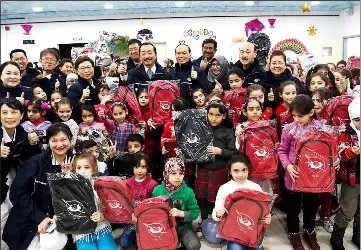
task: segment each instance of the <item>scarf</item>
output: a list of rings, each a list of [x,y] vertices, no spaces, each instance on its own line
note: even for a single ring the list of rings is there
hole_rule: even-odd
[[[214,75],[211,69],[208,71],[208,75],[207,78],[209,82],[215,82],[215,80],[219,81],[222,77],[228,73],[229,66],[229,62],[228,61],[225,57],[220,55],[216,55],[210,62],[210,66],[216,59],[219,63],[221,68],[221,73],[217,76]]]
[[[359,141],[360,143],[360,130],[357,129],[354,124],[352,120],[352,119],[361,117],[360,116],[360,97],[356,97],[349,105],[348,109],[350,120],[351,120],[350,125],[352,129],[356,132]]]
[[[45,118],[44,117],[40,118],[40,119],[36,121],[32,121],[31,123],[35,126],[37,127],[37,126],[45,121]]]
[[[179,158],[169,158],[165,165],[163,173],[165,186],[168,192],[170,193],[175,191],[180,187],[183,185],[176,186],[172,185],[169,181],[169,177],[172,171],[177,170],[179,169],[183,175],[185,172],[185,165],[183,161]]]

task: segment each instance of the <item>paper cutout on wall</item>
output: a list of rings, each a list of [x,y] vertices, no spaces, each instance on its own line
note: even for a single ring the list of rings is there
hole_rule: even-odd
[[[265,27],[262,22],[258,21],[260,20],[258,19],[257,18],[250,21],[245,24],[245,32],[248,37],[249,35],[249,33],[257,33],[262,31]]]
[[[179,44],[185,44],[185,40],[189,37],[191,37],[196,40],[203,36],[211,38],[215,40],[216,40],[216,36],[212,30],[209,30],[206,28],[202,29],[196,30],[189,29],[188,31],[184,31],[182,35],[180,41],[179,39]]]
[[[270,18],[269,20],[268,18],[269,25],[270,23],[270,28],[274,28],[276,26],[274,26],[276,19],[274,18]]]
[[[310,12],[311,6],[309,5],[308,4],[306,1],[302,7],[301,6],[303,13],[308,12]]]
[[[244,38],[233,38],[232,41],[232,43],[243,43],[244,42]]]
[[[269,54],[271,55],[274,52],[272,51],[278,50],[283,51],[283,52],[287,50],[295,52],[297,54],[304,54],[308,52],[308,51],[305,45],[300,41],[296,39],[290,38],[291,39],[286,39],[279,42],[272,48]]]
[[[25,33],[22,34],[26,35],[30,35],[30,32],[33,26],[29,24],[22,24],[21,26],[25,32]]]
[[[143,25],[144,25],[144,21],[142,17],[140,20],[140,24]]]
[[[312,53],[307,53],[298,56],[298,60],[301,65],[302,68],[304,72],[308,72],[311,68],[317,65],[317,61],[315,57]]]
[[[307,30],[309,34],[309,36],[315,36],[316,34],[317,29],[316,28],[313,24],[312,26],[310,26],[308,30]]]

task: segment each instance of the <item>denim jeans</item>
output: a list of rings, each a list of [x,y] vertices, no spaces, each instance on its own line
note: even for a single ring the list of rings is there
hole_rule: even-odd
[[[127,248],[131,246],[136,244],[136,236],[135,225],[131,224],[126,226],[119,240],[120,245],[124,248]]]
[[[258,248],[255,248],[244,246],[240,244],[233,242],[228,241],[227,246],[227,250],[263,250],[264,248],[262,246]]]

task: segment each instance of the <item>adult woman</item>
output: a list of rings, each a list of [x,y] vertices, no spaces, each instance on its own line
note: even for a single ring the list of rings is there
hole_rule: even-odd
[[[13,97],[17,99],[24,105],[24,90],[20,85],[20,81],[21,77],[20,73],[20,69],[17,63],[10,61],[8,61],[0,65],[1,82],[0,83],[0,98],[3,99],[9,97]]]
[[[0,138],[1,144],[1,156],[0,160],[1,166],[0,170],[1,186],[1,234],[3,229],[11,208],[11,204],[7,195],[9,187],[16,172],[21,163],[22,162],[27,160],[32,156],[41,152],[40,147],[36,145],[39,140],[35,133],[28,134],[24,130],[20,123],[24,113],[24,109],[22,104],[14,98],[5,98],[0,102],[1,120]]]
[[[275,50],[270,57],[270,67],[269,65],[270,70],[265,73],[263,81],[263,85],[266,90],[268,94],[269,100],[273,94],[276,106],[280,100],[278,92],[278,89],[281,83],[285,81],[291,81],[295,82],[298,88],[298,94],[305,94],[306,92],[304,87],[296,77],[292,76],[292,74],[286,67],[286,58],[285,54],[281,51]],[[271,87],[273,92],[270,91]]]
[[[72,135],[68,126],[62,123],[54,123],[48,128],[46,136],[50,146],[42,153],[34,156],[25,162],[23,167],[19,171],[10,188],[10,199],[13,205],[7,222],[4,229],[3,239],[11,249],[17,249],[22,250],[29,249],[44,249],[61,250],[65,245],[67,241],[67,236],[54,232],[51,234],[46,234],[46,229],[49,223],[54,221],[54,211],[46,174],[49,173],[61,172],[70,160],[71,154],[70,146]]]
[[[224,56],[220,55],[216,55],[215,57],[211,59],[210,64],[210,69],[208,73],[207,79],[209,88],[208,92],[212,92],[213,91],[215,87],[218,87],[215,89],[220,89],[220,87],[224,90],[230,90],[230,86],[228,82],[227,75],[229,68],[229,63],[227,59]],[[216,86],[217,85],[216,81],[220,82],[218,83],[222,86]]]
[[[76,83],[72,84],[68,91],[67,96],[71,102],[73,106],[73,116],[75,121],[81,122],[81,116],[78,108],[81,104],[85,104],[94,105],[99,103],[95,89],[95,86],[98,85],[98,81],[94,77],[94,61],[87,56],[81,56],[77,58],[74,66],[78,76],[78,79]]]

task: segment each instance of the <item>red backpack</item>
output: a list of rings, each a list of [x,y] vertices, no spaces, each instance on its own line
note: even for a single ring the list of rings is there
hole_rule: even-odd
[[[178,248],[178,237],[176,227],[176,222],[175,217],[169,216],[169,212],[173,207],[173,203],[170,197],[162,196],[158,196],[160,197],[151,198],[143,200],[134,210],[135,217],[137,217],[136,232],[137,245],[139,250],[151,250],[155,249],[162,250],[170,250]]]
[[[326,121],[327,126],[328,125],[337,126],[345,125],[350,123],[350,120],[348,111],[348,107],[354,98],[351,96],[338,96],[330,99],[325,106],[323,110],[323,117]]]
[[[250,178],[263,179],[273,179],[277,177],[278,161],[278,156],[277,152],[278,140],[276,129],[271,126],[269,121],[260,121],[249,124],[245,129],[244,127],[244,131],[239,138],[240,147],[239,151],[247,155],[251,162],[253,170],[250,174]]]
[[[171,109],[171,104],[174,100],[180,96],[180,92],[179,88],[176,84],[169,81],[163,80],[153,81],[149,86],[148,90],[149,96],[149,103],[151,114],[151,118],[154,125],[159,126],[164,125],[166,121],[172,118]]]
[[[266,225],[262,219],[270,213],[271,198],[265,192],[242,188],[227,196],[224,207],[228,210],[229,213],[224,215],[220,221],[219,232],[219,236],[224,239],[233,242],[241,244],[248,247],[257,248],[261,245],[266,232]]]
[[[333,164],[337,157],[337,142],[335,138],[332,134],[321,131],[320,130],[312,129],[304,134],[296,143],[296,159],[295,164],[298,172],[300,173],[298,178],[293,183],[293,191],[315,193],[328,192],[332,192],[335,182],[336,175],[335,174],[335,169]]]
[[[104,176],[96,178],[94,185],[94,188],[101,199],[104,207],[104,215],[107,220],[111,223],[122,224],[131,224],[132,219],[133,207],[133,195],[131,190],[129,186],[125,180],[118,177],[112,176]]]
[[[232,90],[228,91],[225,92],[224,99],[227,104],[229,104],[230,108],[230,109],[234,111],[233,120],[235,126],[239,124],[240,122],[240,111],[241,113],[243,103],[246,99],[246,90],[245,88],[241,88],[241,89]]]

